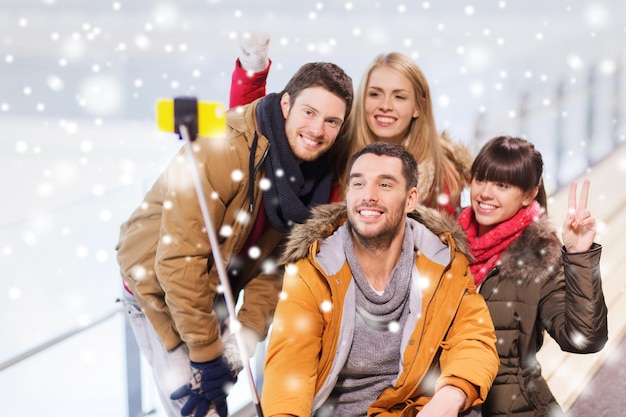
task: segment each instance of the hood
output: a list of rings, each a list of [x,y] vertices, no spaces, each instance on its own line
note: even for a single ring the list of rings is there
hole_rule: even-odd
[[[456,244],[456,250],[467,257],[471,261],[473,260],[465,232],[461,228],[452,215],[435,209],[424,206],[420,206],[408,215],[409,216],[425,226],[432,232],[439,237],[444,244],[448,245],[447,238],[447,232],[451,235]]]
[[[305,223],[294,225],[288,237],[281,259],[281,263],[292,263],[307,256],[310,244],[328,237],[344,223],[347,217],[345,202],[336,203],[320,205],[313,208],[311,216]],[[469,258],[469,248],[465,234],[452,216],[421,205],[408,216],[421,223],[440,238],[443,243],[448,245],[448,232],[456,243],[457,250]]]
[[[548,279],[556,268],[560,268],[562,263],[562,244],[558,237],[555,229],[550,222],[548,217],[544,215],[535,222],[529,225],[519,238],[512,242],[502,256],[501,261],[500,275],[506,277],[518,277],[521,272],[534,279]],[[525,266],[520,269],[520,265]]]

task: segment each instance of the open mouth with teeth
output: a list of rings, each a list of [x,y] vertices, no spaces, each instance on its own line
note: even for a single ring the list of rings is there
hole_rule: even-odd
[[[379,125],[389,125],[393,124],[396,120],[395,118],[386,116],[376,116],[375,119]]]
[[[494,210],[498,207],[494,205],[482,202],[478,202],[478,205],[481,209],[486,210]]]
[[[316,148],[320,146],[321,146],[321,141],[312,136],[302,135],[301,133],[300,137],[304,146],[310,148]]]
[[[358,212],[362,217],[373,218],[382,215],[382,211],[366,208],[358,210]]]

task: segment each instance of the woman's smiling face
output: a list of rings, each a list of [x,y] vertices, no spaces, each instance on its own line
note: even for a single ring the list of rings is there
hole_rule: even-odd
[[[388,142],[400,144],[406,139],[412,120],[418,116],[418,110],[414,90],[408,78],[392,68],[381,66],[371,71],[366,90],[364,107],[368,126],[378,140],[383,140]]]
[[[512,218],[521,208],[530,204],[533,200],[537,192],[536,187],[534,191],[525,192],[519,187],[500,182],[480,180],[473,178],[471,183],[470,190],[471,203],[475,216],[476,220],[479,225],[479,235],[482,235],[495,227],[499,224]]]

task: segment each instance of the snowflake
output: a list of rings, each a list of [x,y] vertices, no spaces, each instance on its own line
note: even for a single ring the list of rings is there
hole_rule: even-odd
[[[323,300],[320,306],[321,311],[325,313],[332,311],[332,302],[329,300]]]

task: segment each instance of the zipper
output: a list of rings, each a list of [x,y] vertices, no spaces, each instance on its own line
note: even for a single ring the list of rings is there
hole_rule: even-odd
[[[250,182],[253,186],[255,182],[254,179],[259,171],[263,163],[266,158],[269,151],[269,147],[272,145],[268,142],[268,144],[265,149],[263,154],[258,164],[255,165],[253,170],[250,174],[251,181]],[[248,198],[249,200],[248,204],[249,208],[248,210],[250,213],[253,211],[253,207],[254,201],[249,197],[254,195],[254,191],[252,188],[251,193]],[[256,131],[255,134],[256,136]]]
[[[415,357],[419,357],[419,352],[421,348],[421,343],[425,333],[427,317],[431,305],[438,291],[440,291],[442,286],[443,278],[450,269],[452,261],[444,268],[444,269],[441,275],[437,286],[433,292],[433,297],[431,297],[427,304],[425,309],[425,313],[422,319],[424,323],[421,330],[419,337],[416,342],[418,346],[416,350]],[[425,369],[419,376],[419,380],[423,381],[424,376],[428,371],[430,369]],[[456,309],[454,313],[451,317],[455,317],[459,307],[460,301],[457,304]],[[430,357],[430,363],[431,363],[437,350],[434,350],[432,355]],[[450,326],[451,322],[448,323],[448,329]],[[466,291],[463,289],[463,293]],[[461,298],[464,296],[461,294]]]
[[[254,191],[253,187],[256,182],[254,179],[259,171],[269,151],[269,142],[258,164],[256,164],[253,170],[250,174],[249,186],[252,190],[252,194],[248,193],[248,212],[252,213],[254,208],[253,203],[254,202],[250,199],[250,195],[254,195]],[[239,229],[235,243],[233,246],[233,254],[238,254],[241,249],[241,238],[242,234],[240,232],[243,225]],[[245,202],[243,206],[245,207]],[[235,231],[232,232],[235,233]]]

